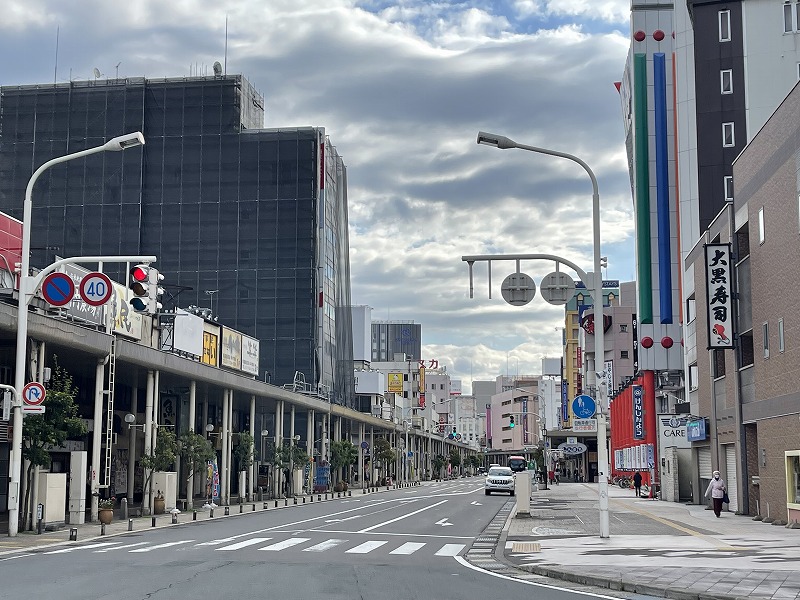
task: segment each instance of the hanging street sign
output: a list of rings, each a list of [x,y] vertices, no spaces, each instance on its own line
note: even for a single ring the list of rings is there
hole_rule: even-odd
[[[44,414],[47,408],[43,405],[23,405],[22,412],[26,414]]]
[[[85,303],[91,306],[99,306],[108,302],[112,296],[114,291],[112,284],[108,276],[99,272],[93,272],[84,276],[81,281],[79,291],[81,297]]]
[[[59,307],[64,306],[72,302],[75,292],[75,286],[71,277],[67,273],[54,272],[45,277],[41,287],[41,292],[44,299],[53,306]]]
[[[44,386],[38,382],[30,382],[23,387],[22,394],[24,404],[34,406],[40,405],[44,401],[46,394]]]
[[[596,404],[594,399],[591,396],[585,395],[579,395],[574,398],[572,405],[572,409],[575,416],[580,419],[589,419],[593,417],[596,411]]]

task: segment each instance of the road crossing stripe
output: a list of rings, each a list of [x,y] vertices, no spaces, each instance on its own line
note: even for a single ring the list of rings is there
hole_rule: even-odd
[[[413,553],[417,550],[425,546],[425,543],[413,542],[407,542],[391,552],[389,554],[402,555],[409,555]]]
[[[128,548],[144,545],[149,542],[140,542],[138,543],[131,544],[120,546],[116,546],[112,548],[107,548],[100,550],[95,550],[94,553],[101,553]]]
[[[292,538],[258,549],[265,551],[278,551],[309,541],[310,538]]]
[[[82,550],[107,546],[118,544],[120,543],[117,540],[116,542],[107,542],[91,544],[78,547],[77,546],[46,552],[43,554],[48,554],[67,553],[71,552],[75,550]]]
[[[145,548],[138,548],[133,550],[129,550],[129,553],[138,553],[149,552],[153,550],[160,549],[193,542],[195,540],[187,540],[183,541],[170,542],[149,547]]]
[[[303,550],[305,552],[322,552],[327,550],[340,544],[349,541],[344,539],[330,539],[310,547]]]
[[[236,543],[216,549],[216,551],[228,551],[240,549],[249,546],[257,544],[272,539],[272,538],[267,537],[265,538],[254,538]]]
[[[366,554],[379,547],[385,545],[389,541],[368,541],[370,542],[365,542],[353,548],[346,551],[346,553]]]
[[[238,538],[234,537],[230,537],[228,538],[224,538],[196,544],[196,546],[209,546],[216,545],[233,541]]]
[[[440,550],[435,553],[435,556],[457,556],[459,553],[465,546],[464,544],[445,544]]]

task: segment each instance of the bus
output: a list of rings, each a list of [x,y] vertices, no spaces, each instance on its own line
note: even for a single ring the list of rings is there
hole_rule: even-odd
[[[527,470],[528,466],[527,459],[523,456],[519,456],[515,455],[509,457],[508,462],[508,467],[514,472],[522,472]]]

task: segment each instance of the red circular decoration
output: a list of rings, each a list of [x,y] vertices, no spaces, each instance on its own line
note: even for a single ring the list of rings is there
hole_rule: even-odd
[[[641,344],[644,348],[648,349],[652,347],[654,342],[652,338],[648,336],[647,336],[643,338],[642,337]]]
[[[667,348],[667,349],[672,347],[674,343],[673,339],[670,336],[666,336],[661,339],[661,343],[662,347]]]
[[[682,338],[680,342],[682,347],[684,347],[684,341]]]
[[[643,42],[646,37],[646,35],[644,31],[638,30],[640,31],[635,32],[633,38],[638,42]]]
[[[653,38],[657,41],[661,41],[665,38],[665,33],[661,30],[656,30],[653,34]]]

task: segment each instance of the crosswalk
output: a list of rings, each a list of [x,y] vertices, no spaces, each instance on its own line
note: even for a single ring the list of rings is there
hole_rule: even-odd
[[[294,536],[281,539],[270,537],[230,537],[200,542],[193,540],[178,540],[164,543],[152,544],[146,542],[126,543],[122,540],[71,546],[41,553],[45,554],[78,553],[84,551],[95,553],[124,552],[142,554],[164,550],[169,551],[179,549],[183,551],[200,550],[229,553],[237,551],[256,551],[273,553],[295,551],[318,553],[340,551],[348,555],[384,554],[397,557],[408,557],[418,552],[438,557],[454,557],[459,555],[467,545],[462,543],[444,543],[414,542],[390,539],[378,539],[363,541],[334,538],[327,539]]]

